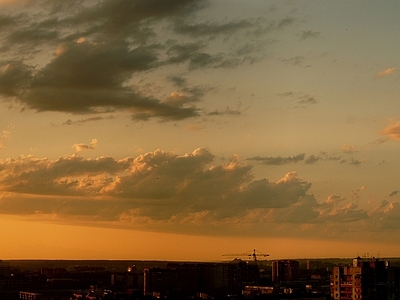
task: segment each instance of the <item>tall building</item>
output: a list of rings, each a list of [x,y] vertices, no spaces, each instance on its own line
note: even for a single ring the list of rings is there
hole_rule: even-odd
[[[388,299],[388,270],[389,266],[388,262],[382,261],[375,259],[365,259],[357,258],[353,259],[353,264],[349,266],[338,266],[333,268],[331,278],[331,299],[340,300],[362,299],[377,300],[381,300]]]
[[[279,261],[274,261],[272,264],[272,281],[275,283],[279,283],[285,281],[295,281],[299,279],[299,262],[294,260],[277,260]]]

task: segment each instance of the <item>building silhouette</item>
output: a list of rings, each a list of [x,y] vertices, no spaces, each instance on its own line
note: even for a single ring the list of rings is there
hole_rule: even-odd
[[[144,271],[144,294],[147,296],[153,296],[161,298],[193,298],[195,297],[206,298],[211,295],[215,296],[230,295],[234,296],[241,295],[245,285],[251,285],[258,284],[260,279],[260,274],[257,263],[247,262],[237,259],[228,263],[170,263],[164,268],[146,268]]]
[[[10,264],[9,262],[5,262],[1,260],[0,261],[0,278],[7,277],[11,275]]]
[[[272,279],[273,283],[278,283],[286,281],[295,281],[299,279],[299,262],[295,260],[279,260],[272,262]]]

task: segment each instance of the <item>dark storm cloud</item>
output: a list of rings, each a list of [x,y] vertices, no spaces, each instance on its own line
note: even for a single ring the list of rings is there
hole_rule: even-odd
[[[253,161],[257,161],[262,163],[266,165],[282,165],[286,164],[295,163],[302,161],[306,158],[304,153],[293,156],[285,157],[277,156],[279,157],[262,157],[258,156],[249,158],[246,160]]]
[[[11,101],[19,101],[24,108],[40,111],[53,111],[80,114],[122,111],[130,113],[133,120],[147,120],[153,118],[164,120],[178,120],[195,117],[201,114],[198,103],[212,87],[194,86],[181,82],[181,93],[186,93],[179,101],[139,92],[136,88],[130,85],[130,81],[144,72],[174,65],[189,71],[202,68],[233,68],[243,63],[250,63],[261,58],[262,42],[255,48],[247,48],[246,54],[239,51],[244,45],[232,42],[238,51],[232,50],[226,44],[219,53],[210,51],[210,41],[217,37],[222,41],[236,33],[245,34],[246,29],[254,33],[264,27],[270,26],[258,20],[241,20],[229,22],[208,21],[193,23],[195,13],[204,7],[208,2],[201,0],[151,0],[59,1],[35,0],[27,5],[25,14],[13,13],[11,10],[0,14],[0,27],[11,29],[0,34],[4,42],[1,51],[5,54],[0,73],[0,95]],[[160,38],[165,35],[174,34],[174,40]],[[49,58],[52,53],[53,57],[44,64],[41,59],[45,57]],[[276,27],[280,28],[289,22],[283,20]],[[226,108],[225,113],[234,114],[234,110]],[[37,57],[41,57],[39,64],[33,62]]]

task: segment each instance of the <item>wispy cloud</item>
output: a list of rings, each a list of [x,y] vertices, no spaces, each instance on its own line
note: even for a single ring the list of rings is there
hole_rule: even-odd
[[[362,160],[351,158],[350,160],[346,160],[346,159],[341,160],[341,163],[350,164],[348,165],[358,166],[366,162],[364,161],[366,160]]]
[[[314,97],[307,94],[305,95],[300,97],[298,103],[298,104],[303,105],[310,105],[317,104],[318,102]]]
[[[309,30],[307,31],[302,31],[297,34],[298,35],[300,40],[304,40],[312,38],[320,38],[321,34],[320,32],[316,31]]]
[[[282,57],[281,62],[283,63],[294,66],[302,66],[305,60],[305,57],[301,56],[295,56],[287,59],[283,59]]]
[[[69,119],[61,124],[64,125],[69,125],[67,126],[74,125],[81,125],[88,122],[93,122],[98,121],[115,119],[116,117],[112,115],[110,116],[98,116],[87,118],[76,120],[75,121],[70,119]]]
[[[377,145],[385,143],[388,139],[387,137],[381,137],[383,138],[379,138],[375,140],[370,142],[370,144],[377,144]]]
[[[378,72],[375,76],[375,78],[380,78],[385,77],[391,75],[395,73],[396,69],[394,66],[393,68],[389,68],[385,70]]]
[[[15,125],[11,124],[12,125],[7,126],[7,128],[1,131],[0,138],[0,150],[4,148],[5,146],[5,140],[9,138],[13,132],[15,128]]]
[[[275,157],[262,157],[258,156],[249,158],[246,160],[253,161],[257,161],[262,163],[266,165],[282,165],[286,164],[295,163],[302,161],[305,159],[305,155],[306,154],[302,153],[294,156],[284,157],[279,156]]]
[[[280,97],[290,98],[294,98],[296,102],[295,103],[296,107],[303,107],[316,104],[319,102],[315,97],[307,93],[299,92],[293,93],[295,92],[289,91],[288,92],[280,93],[276,95]]]

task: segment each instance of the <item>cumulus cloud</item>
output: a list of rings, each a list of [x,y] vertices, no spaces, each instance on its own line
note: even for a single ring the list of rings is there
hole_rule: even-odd
[[[368,215],[366,211],[362,209],[358,209],[358,206],[355,204],[350,202],[340,207],[329,208],[325,209],[322,210],[320,216],[324,217],[327,220],[331,220],[337,222],[353,222],[368,218]]]
[[[336,222],[354,222],[365,219],[368,219],[368,215],[366,211],[362,209],[359,209],[357,205],[351,202],[343,203],[347,200],[339,195],[330,195],[325,201],[319,208],[319,218],[325,221],[329,220]]]
[[[373,217],[377,224],[379,228],[384,229],[400,229],[400,203],[396,201],[390,202],[385,200],[380,203],[380,205],[370,212],[371,217]]]
[[[325,202],[319,202],[310,191],[311,183],[300,178],[296,172],[288,172],[280,180],[254,179],[251,166],[234,157],[227,163],[217,164],[212,153],[204,148],[200,148],[184,155],[158,150],[135,157],[129,157],[118,160],[111,157],[99,157],[95,159],[83,158],[76,154],[54,160],[25,156],[0,162],[0,213],[20,215],[51,215],[65,221],[69,219],[78,220],[94,225],[98,222],[112,222],[113,226],[131,227],[143,224],[159,230],[172,229],[179,232],[190,226],[196,226],[197,230],[210,233],[217,228],[228,230],[236,228],[236,224],[246,224],[246,228],[257,228],[260,223],[268,227],[274,224],[325,224],[335,222],[356,222],[366,217],[366,212],[351,203],[344,203],[345,199],[337,195],[330,196]],[[94,146],[95,142],[81,147],[86,149]]]
[[[375,76],[375,78],[380,78],[388,76],[394,74],[396,70],[396,68],[388,68],[388,69],[378,72]]]
[[[326,204],[331,205],[336,204],[340,202],[345,200],[344,198],[339,195],[330,195],[325,201]]]
[[[76,152],[80,152],[84,150],[94,150],[96,147],[98,143],[98,140],[96,139],[92,139],[91,143],[89,144],[90,145],[81,143],[79,144],[74,144],[74,147]]]
[[[282,234],[284,228],[293,230],[290,224],[296,224],[296,234],[314,234],[328,230],[330,236],[334,234],[332,224],[343,236],[351,228],[359,230],[390,229],[400,229],[400,206],[398,202],[383,201],[381,205],[369,213],[340,195],[330,195],[323,201],[318,201],[311,191],[312,187],[310,182],[300,178],[296,172],[289,172],[276,181],[271,181],[265,178],[255,179],[251,166],[234,157],[228,163],[218,164],[211,152],[203,147],[182,155],[158,150],[134,157],[128,157],[118,160],[111,157],[100,157],[93,159],[83,158],[76,154],[52,160],[27,156],[0,161],[0,213],[17,215],[50,217],[65,221],[78,220],[88,225],[106,224],[128,228],[142,228],[180,232],[187,230],[211,234],[218,228],[218,232],[237,234],[263,234],[275,227],[277,234]],[[81,147],[88,148],[94,147],[95,142]],[[366,189],[362,186],[357,192]],[[398,193],[393,191],[392,196]]]

